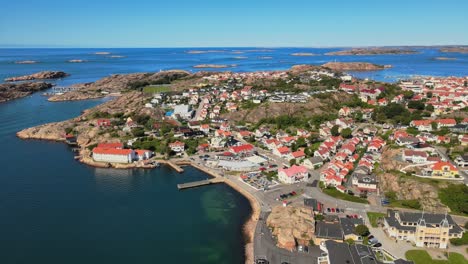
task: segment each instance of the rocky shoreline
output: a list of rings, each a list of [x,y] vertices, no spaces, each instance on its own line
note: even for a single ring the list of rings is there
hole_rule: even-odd
[[[234,67],[238,66],[234,64],[232,65],[216,64],[201,64],[193,66],[193,68],[224,68]]]
[[[62,71],[42,71],[40,72],[35,73],[28,75],[11,77],[9,78],[5,78],[4,81],[7,82],[27,81],[34,80],[55,79],[63,78],[69,76],[69,74]]]

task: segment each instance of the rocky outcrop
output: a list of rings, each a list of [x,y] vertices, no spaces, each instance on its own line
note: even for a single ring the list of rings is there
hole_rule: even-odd
[[[3,102],[23,97],[27,96],[35,92],[47,89],[52,87],[52,84],[43,82],[26,82],[22,83],[6,83],[0,84],[0,102]]]
[[[26,81],[30,80],[49,79],[56,79],[66,77],[70,75],[62,71],[43,71],[41,72],[40,72],[28,75],[14,77],[6,78],[5,81],[7,82]]]
[[[70,59],[72,60],[68,60],[67,62],[72,63],[81,63],[86,62],[86,60],[78,59]]]
[[[329,62],[327,63],[322,65],[322,67],[328,68],[332,70],[341,71],[370,71],[383,70],[383,69],[391,67],[392,66],[385,65],[387,66],[363,62]]]
[[[137,90],[149,84],[168,84],[175,80],[189,76],[190,72],[179,70],[171,70],[157,73],[144,73],[122,74],[115,74],[101,79],[95,82],[89,83],[78,84],[71,86],[77,89],[60,95],[56,95],[49,98],[49,101],[60,101],[79,100],[100,98],[106,96],[101,92],[112,93],[119,93],[131,90]]]
[[[288,207],[278,206],[273,208],[267,220],[267,225],[273,229],[273,235],[277,237],[277,246],[289,250],[295,249],[297,244],[308,245],[314,234],[314,228],[315,222],[313,218],[313,214],[310,208],[300,207]]]
[[[350,55],[386,55],[407,54],[416,54],[419,52],[411,49],[395,48],[354,48],[356,49],[345,50],[326,53],[326,55],[333,55],[337,56]]]
[[[447,61],[452,61],[457,60],[457,58],[449,57],[435,57],[434,60]]]

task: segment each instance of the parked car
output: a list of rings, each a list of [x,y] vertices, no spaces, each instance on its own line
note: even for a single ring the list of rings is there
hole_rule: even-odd
[[[373,235],[369,235],[368,238],[369,239],[373,239],[375,237]]]
[[[326,212],[331,212],[331,209],[329,208],[325,209],[328,211]]]
[[[383,245],[381,243],[377,243],[372,246],[374,247],[380,247]]]

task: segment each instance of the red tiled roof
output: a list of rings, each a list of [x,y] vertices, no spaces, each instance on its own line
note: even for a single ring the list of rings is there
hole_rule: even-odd
[[[115,149],[119,148],[123,148],[123,143],[117,142],[113,143],[99,143],[97,146],[97,148],[111,148]]]
[[[444,166],[445,167],[448,166],[450,171],[457,171],[456,167],[450,163],[448,162],[441,162],[443,161],[435,163],[432,167],[433,170],[442,170]]]
[[[123,149],[107,148],[103,148],[97,147],[93,149],[93,153],[97,154],[116,155],[127,155],[131,154],[133,150],[129,149]]]
[[[253,145],[249,144],[245,144],[240,146],[235,146],[231,147],[231,151],[235,153],[239,153],[251,151],[254,149]]]

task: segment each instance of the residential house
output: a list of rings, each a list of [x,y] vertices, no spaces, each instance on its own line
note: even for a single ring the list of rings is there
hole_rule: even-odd
[[[343,235],[343,231],[339,222],[333,222],[333,223],[322,221],[317,221],[315,224],[315,232],[314,237],[313,239],[315,244],[318,245],[322,243],[320,242],[327,241],[331,241],[342,242],[344,237]]]
[[[308,178],[308,173],[307,168],[303,166],[294,165],[289,168],[282,168],[278,169],[278,177],[279,181],[280,181],[287,184],[292,184],[301,181],[306,181]]]
[[[429,156],[426,152],[422,151],[409,150],[407,149],[403,151],[402,155],[402,159],[405,161],[411,162],[414,163],[426,163]]]
[[[141,161],[142,160],[146,160],[152,157],[152,152],[150,150],[146,150],[138,149],[136,150],[135,151],[135,157],[136,159]]]
[[[464,153],[462,156],[458,156],[455,160],[455,162],[457,165],[457,166],[461,167],[465,168],[463,167],[468,167],[468,153]]]
[[[441,161],[436,163],[432,165],[431,170],[432,168],[432,172],[431,176],[436,177],[445,177],[450,178],[457,177],[459,174],[458,170],[454,165],[449,162],[445,162]]]
[[[177,142],[169,143],[169,148],[173,151],[177,153],[180,153],[184,151],[185,149],[185,143],[179,141],[175,141]]]
[[[96,125],[99,127],[109,127],[111,126],[111,122],[110,119],[99,119],[96,121]]]
[[[360,191],[377,192],[378,188],[377,189],[377,184],[378,184],[376,176],[372,174],[370,175],[363,174],[359,173],[353,173],[352,178],[352,185],[356,187]]]
[[[351,239],[354,241],[361,241],[363,240],[361,236],[355,232],[355,227],[359,225],[364,225],[364,221],[360,218],[341,218],[339,219],[341,227],[341,228],[343,232],[344,238],[345,241],[349,239]]]
[[[254,146],[250,144],[243,144],[245,145],[235,146],[230,147],[229,151],[234,154],[237,155],[241,155],[243,156],[252,154],[254,150]]]
[[[308,159],[304,159],[302,164],[306,167],[310,169],[314,169],[322,166],[323,164],[323,159],[319,157],[315,157],[315,156]]]
[[[284,146],[282,147],[280,147],[273,150],[273,154],[280,157],[287,158],[289,154],[291,151],[288,147]]]

